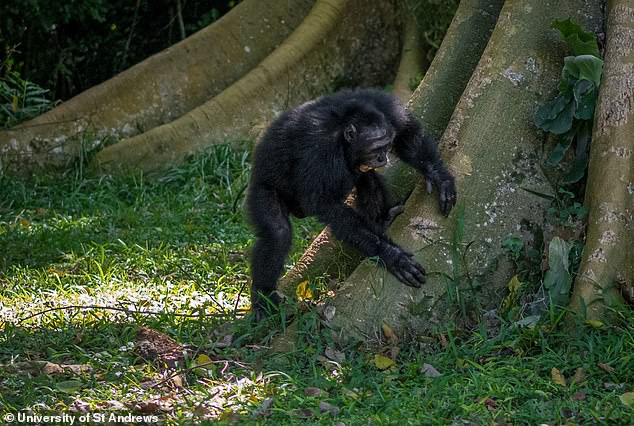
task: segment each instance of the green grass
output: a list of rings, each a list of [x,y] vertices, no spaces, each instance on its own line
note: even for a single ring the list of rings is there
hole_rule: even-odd
[[[127,413],[156,415],[170,424],[213,422],[252,424],[412,424],[633,424],[634,410],[619,398],[634,389],[634,316],[630,310],[620,311],[614,324],[596,329],[585,325],[571,332],[553,319],[529,330],[503,323],[468,331],[453,331],[450,325],[418,340],[371,350],[357,344],[338,349],[313,309],[301,309],[298,341],[292,353],[271,355],[266,348],[282,327],[280,320],[256,328],[243,316],[248,307],[248,252],[253,236],[239,208],[235,213],[232,206],[248,179],[247,155],[221,146],[156,180],[68,176],[62,179],[40,177],[28,183],[4,177],[0,182],[0,407],[0,414],[31,411],[35,413]],[[154,329],[189,347],[182,387],[173,388],[161,363],[144,360],[135,341],[140,326]],[[315,221],[295,221],[295,243],[287,266],[291,266],[320,226]],[[37,361],[89,366],[91,370],[80,374],[46,374],[30,367]],[[400,348],[395,366],[381,371],[371,362],[378,351],[386,352]],[[96,305],[123,310],[69,309],[55,310],[20,321],[47,308]],[[551,378],[552,367],[561,371],[569,381],[564,387]],[[186,370],[201,354],[207,354],[213,363]],[[335,364],[323,356],[334,348],[346,357]],[[435,378],[425,376],[423,364],[430,364],[442,374]],[[320,413],[319,403],[337,407],[339,414]],[[585,371],[582,383],[569,383],[578,367]],[[305,395],[307,386],[321,389],[321,396]],[[219,348],[218,343],[230,333],[231,345]],[[267,398],[274,400],[270,407],[261,407]],[[607,373],[599,364],[613,368]]]

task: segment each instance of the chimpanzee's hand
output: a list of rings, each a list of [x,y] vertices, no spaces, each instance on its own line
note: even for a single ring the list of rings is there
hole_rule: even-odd
[[[432,193],[432,180],[434,185],[438,188],[439,196],[440,208],[443,215],[448,216],[451,210],[456,203],[457,197],[457,192],[453,176],[448,174],[442,178],[435,175],[433,179],[427,179],[427,189],[428,193]]]
[[[381,259],[385,262],[386,269],[404,284],[411,287],[420,288],[426,281],[425,275],[426,273],[424,268],[417,262],[413,259],[413,255],[395,246],[392,246],[388,248],[389,254]]]

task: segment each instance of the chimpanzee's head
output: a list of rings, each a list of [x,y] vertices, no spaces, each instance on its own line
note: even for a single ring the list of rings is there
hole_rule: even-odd
[[[353,171],[363,173],[386,165],[388,160],[387,155],[392,146],[395,133],[393,128],[382,113],[372,106],[358,106],[348,112],[344,118],[343,137],[348,165]]]

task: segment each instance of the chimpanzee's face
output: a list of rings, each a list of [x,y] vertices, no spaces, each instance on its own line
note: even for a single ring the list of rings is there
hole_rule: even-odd
[[[362,173],[385,166],[388,160],[388,153],[392,146],[394,135],[394,131],[391,125],[387,121],[382,113],[374,109],[366,109],[355,115],[347,126],[344,132],[344,137],[349,145],[348,149],[350,166],[355,170]]]

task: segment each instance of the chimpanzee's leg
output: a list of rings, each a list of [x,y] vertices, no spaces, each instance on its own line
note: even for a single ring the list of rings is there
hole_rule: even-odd
[[[250,221],[255,229],[257,240],[252,254],[251,269],[252,282],[251,293],[252,308],[258,322],[266,316],[267,298],[276,305],[279,301],[279,297],[274,292],[276,288],[278,279],[283,269],[286,256],[291,246],[292,238],[292,228],[287,210],[280,202],[274,191],[255,185],[250,190],[247,196],[247,209]]]

